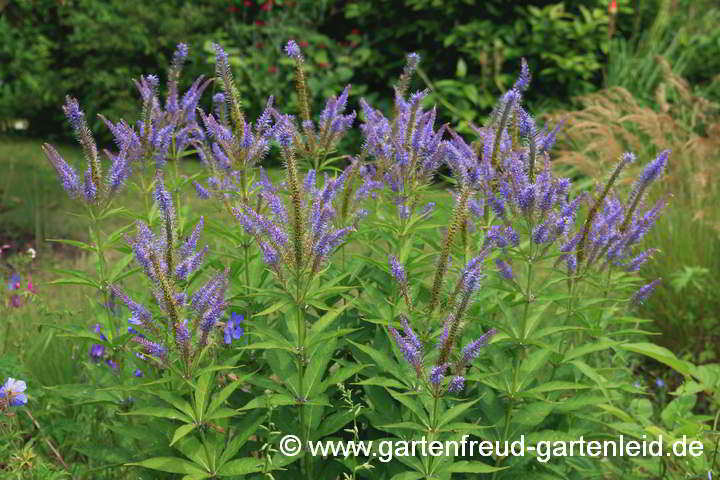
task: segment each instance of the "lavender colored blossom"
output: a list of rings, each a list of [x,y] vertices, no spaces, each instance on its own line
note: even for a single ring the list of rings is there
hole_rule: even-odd
[[[132,315],[130,321],[131,324],[140,325],[148,323],[152,318],[151,313],[142,305],[132,300],[121,290],[115,286],[111,286],[110,288],[114,295],[122,300],[130,311]]]
[[[452,393],[459,393],[463,391],[465,383],[465,378],[462,376],[454,376],[451,380],[448,386],[448,391]]]
[[[63,188],[68,194],[72,198],[76,196],[79,190],[79,183],[77,174],[74,168],[66,162],[52,145],[45,143],[42,148],[45,155],[55,170],[58,177],[62,184]]]
[[[404,336],[393,327],[389,327],[389,330],[394,339],[397,346],[403,354],[406,360],[411,365],[419,372],[421,370],[423,362],[423,346],[409,324],[408,319],[404,317],[402,318]]]
[[[284,50],[288,57],[300,61],[304,60],[303,59],[300,49],[298,45],[293,39],[289,40],[284,48]]]
[[[495,262],[499,272],[501,276],[508,280],[513,280],[513,274],[511,265],[507,262],[505,260],[497,259]]]
[[[277,252],[271,245],[266,242],[261,242],[260,246],[263,253],[264,262],[269,266],[277,265],[278,260],[278,256]]]
[[[183,43],[178,43],[175,51],[173,55],[173,64],[178,65],[185,61],[188,55],[188,48],[187,44]]]
[[[499,248],[505,248],[509,246],[517,246],[519,243],[519,238],[516,232],[509,226],[504,227],[496,225],[490,228],[486,237],[486,242],[493,244]]]
[[[88,202],[92,202],[96,200],[97,196],[97,187],[94,182],[92,178],[91,170],[88,168],[84,174],[83,191],[85,198]]]
[[[513,89],[521,92],[527,90],[531,80],[531,74],[526,60],[523,57],[521,60],[521,72],[513,87]]]
[[[445,372],[449,366],[446,362],[445,364],[432,367],[429,377],[430,383],[436,386],[440,385],[443,381]]]
[[[142,370],[138,369],[137,368],[134,372],[134,376],[138,378],[140,378],[144,377],[144,374]]]
[[[209,249],[210,248],[206,245],[204,249],[189,256],[178,265],[175,272],[176,278],[183,281],[187,280],[189,275],[198,269]]]
[[[77,100],[73,97],[67,96],[66,101],[63,107],[63,110],[69,122],[74,130],[79,130],[85,127],[84,113],[82,111]]]
[[[465,346],[462,352],[462,358],[461,362],[463,365],[467,365],[471,363],[474,359],[478,357],[482,348],[487,345],[492,337],[497,333],[496,329],[492,328],[487,332],[477,339]]]
[[[26,384],[24,381],[15,379],[11,377],[8,377],[3,385],[0,389],[0,399],[4,399],[12,406],[18,407],[27,404],[28,399],[25,393],[26,389]]]
[[[192,183],[198,197],[199,198],[203,200],[209,199],[211,195],[210,191],[194,180]]]
[[[548,221],[546,221],[534,227],[532,234],[532,239],[534,243],[539,244],[545,243],[549,241],[551,237],[549,228]]]
[[[161,358],[165,357],[167,353],[167,349],[162,345],[156,342],[153,342],[144,338],[138,337],[134,337],[132,340],[140,344],[144,347],[144,354],[157,358]]]
[[[188,348],[191,336],[190,331],[188,327],[188,321],[186,318],[182,323],[176,324],[176,329],[175,338],[176,344],[180,346],[183,350]]]
[[[406,283],[407,279],[405,270],[404,266],[400,263],[395,255],[389,255],[389,264],[391,273],[397,282],[402,284]]]
[[[154,198],[159,208],[162,212],[166,222],[171,222],[174,217],[174,213],[171,194],[166,189],[162,179],[158,178],[156,180],[154,192]]]
[[[664,150],[658,154],[658,156],[651,162],[647,165],[637,182],[637,186],[646,186],[659,177],[663,173],[667,163],[669,155],[672,151],[668,150]]]
[[[659,250],[655,248],[651,248],[639,254],[630,260],[626,266],[625,265],[625,270],[629,272],[637,272],[641,267],[652,255]]]
[[[658,278],[640,288],[631,298],[631,304],[636,305],[642,304],[648,299],[655,289],[661,282],[662,280]]]
[[[577,257],[575,254],[571,254],[566,256],[566,266],[568,273],[569,274],[574,274],[577,268]]]

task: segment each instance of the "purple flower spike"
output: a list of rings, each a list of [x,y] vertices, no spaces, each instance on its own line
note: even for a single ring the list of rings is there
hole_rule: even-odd
[[[78,101],[74,97],[66,96],[66,102],[63,107],[63,110],[69,122],[74,130],[78,130],[84,127],[84,114],[80,108]]]
[[[452,393],[459,393],[463,391],[465,383],[464,377],[460,376],[455,376],[450,382],[448,387],[448,391]]]
[[[203,200],[209,199],[211,195],[210,191],[194,180],[192,183],[198,197],[199,198]]]
[[[511,265],[507,262],[499,259],[495,261],[495,262],[499,272],[501,276],[508,280],[513,280],[513,274]]]
[[[302,61],[303,59],[300,49],[298,45],[293,39],[289,40],[284,48],[285,53],[291,58],[296,59],[294,60]]]
[[[398,260],[396,256],[390,254],[389,259],[389,264],[391,272],[393,276],[398,283],[403,284],[407,281],[406,274],[404,267]]]
[[[523,57],[521,60],[521,72],[513,87],[513,89],[520,91],[525,91],[528,87],[531,80],[531,76],[529,68],[526,60]]]
[[[497,330],[493,328],[476,340],[468,344],[463,350],[462,364],[466,365],[472,362],[480,354],[481,348],[487,345],[492,337],[497,333]]]
[[[27,395],[24,393],[26,389],[26,382],[9,377],[0,389],[0,399],[8,399],[10,406],[21,406],[27,404]]]
[[[446,364],[439,365],[432,368],[429,377],[430,382],[434,385],[439,385],[443,382],[445,372],[449,364],[445,363]]]
[[[58,177],[62,183],[63,188],[71,198],[76,196],[79,190],[79,182],[77,174],[73,167],[68,164],[57,151],[54,147],[47,143],[43,145],[43,151],[46,157],[55,170]]]
[[[186,59],[188,55],[188,48],[187,44],[183,43],[178,43],[173,58],[173,63],[178,64],[182,63]]]
[[[652,182],[662,174],[667,164],[668,158],[671,151],[669,150],[664,150],[649,164],[645,168],[639,180],[640,184],[646,185]]]
[[[661,283],[662,279],[659,278],[641,287],[631,298],[631,303],[634,305],[639,305],[645,302],[650,296],[658,285]]]

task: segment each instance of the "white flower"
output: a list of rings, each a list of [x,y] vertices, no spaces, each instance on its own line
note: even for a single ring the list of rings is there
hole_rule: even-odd
[[[28,248],[27,253],[30,255],[31,259],[35,259],[36,257],[37,252],[36,251],[34,248]]]

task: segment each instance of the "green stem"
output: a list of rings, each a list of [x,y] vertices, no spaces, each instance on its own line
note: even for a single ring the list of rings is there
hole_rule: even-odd
[[[301,286],[300,271],[298,271],[296,281],[296,325],[298,338],[297,355],[296,359],[298,374],[298,393],[299,421],[301,429],[301,437],[302,445],[305,450],[303,457],[303,470],[307,478],[311,478],[311,469],[309,452],[307,451],[308,443],[309,426],[306,425],[305,406],[307,399],[305,396],[304,385],[305,361],[305,337],[306,335],[302,307],[303,300],[300,295]]]

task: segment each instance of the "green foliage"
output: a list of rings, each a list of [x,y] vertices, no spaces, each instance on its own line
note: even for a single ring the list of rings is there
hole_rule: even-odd
[[[563,2],[527,2],[522,5],[499,1],[481,2],[472,0],[438,1],[404,0],[404,8],[392,8],[388,2],[381,2],[386,8],[378,8],[377,2],[366,0],[348,3],[345,8],[345,15],[363,30],[372,31],[370,46],[372,52],[367,68],[362,71],[362,82],[384,89],[389,82],[390,72],[398,67],[397,60],[407,51],[418,50],[424,59],[420,75],[423,82],[433,89],[432,99],[443,106],[443,115],[465,133],[470,133],[469,123],[481,124],[498,94],[510,87],[522,57],[526,58],[538,81],[553,88],[539,87],[530,94],[529,101],[534,107],[567,102],[570,97],[586,92],[600,84],[600,75],[607,49],[607,30],[608,18],[606,2],[597,0],[573,2],[566,8]],[[418,48],[419,45],[442,45],[443,48]],[[374,25],[394,25],[398,27],[377,29]]]
[[[205,65],[198,57],[201,44],[227,21],[227,3],[223,0],[211,0],[202,4],[182,0],[152,4],[140,0],[100,2],[89,0],[72,0],[61,2],[50,0],[18,0],[5,6],[0,17],[0,97],[0,118],[28,118],[33,134],[55,135],[62,130],[63,116],[60,107],[66,94],[77,95],[86,110],[91,129],[104,133],[106,129],[96,114],[102,111],[110,120],[122,117],[134,120],[134,107],[139,96],[129,80],[151,72],[163,76],[175,44],[182,41],[191,46],[191,58],[197,59],[188,67],[189,79],[205,71]],[[157,45],[168,45],[166,50]]]
[[[540,221],[550,218],[543,208],[510,206],[502,216],[488,207],[471,215],[468,201],[500,190],[497,178],[476,191],[457,170],[437,185],[413,171],[398,180],[403,187],[383,188],[364,203],[349,205],[364,180],[351,164],[342,174],[347,196],[329,204],[346,221],[359,205],[373,208],[327,263],[316,251],[306,222],[319,198],[317,184],[302,182],[297,171],[307,163],[329,172],[336,170],[316,158],[327,153],[305,145],[307,130],[273,151],[268,162],[284,161],[283,186],[261,188],[262,172],[238,161],[240,148],[227,154],[242,169],[240,185],[223,186],[211,200],[196,200],[189,180],[211,175],[240,176],[234,172],[203,171],[177,159],[153,173],[152,150],[138,162],[126,189],[101,204],[90,202],[80,220],[87,237],[54,241],[85,256],[87,265],[55,267],[46,288],[78,287],[83,300],[61,299],[60,304],[74,311],[4,306],[14,317],[5,332],[13,353],[0,359],[0,375],[27,378],[30,401],[26,407],[0,408],[0,469],[22,474],[39,451],[38,478],[153,478],[392,479],[628,478],[633,479],[701,477],[716,467],[720,373],[716,364],[699,366],[648,340],[647,322],[628,300],[643,279],[611,263],[580,261],[578,271],[568,271],[558,245],[534,239]],[[536,444],[541,441],[665,437],[665,446],[685,435],[704,443],[705,455],[698,457],[638,457],[602,459],[560,455],[545,463],[539,450],[522,456],[449,453],[439,456],[341,456],[283,455],[277,441],[288,434],[303,442],[372,440],[376,442],[474,440]],[[199,323],[208,311],[194,313],[182,293],[193,292],[217,271],[229,279],[219,298],[222,313],[244,312],[244,339],[227,342],[221,334],[229,319],[215,319],[207,330]],[[288,218],[280,224],[289,246],[279,263],[265,259],[259,234],[236,223],[237,209],[281,217],[273,200],[283,203]],[[182,279],[153,256],[159,248],[168,260],[188,238],[202,211],[207,223],[198,243],[209,245],[204,265]],[[250,56],[236,63],[239,89],[247,96],[265,95],[285,73],[264,83],[250,74],[276,62],[279,72],[291,69],[278,51],[275,57]],[[406,317],[423,347],[422,362],[411,365],[390,327],[399,328]],[[151,317],[127,325],[128,311],[114,303],[108,286],[121,284]],[[335,94],[340,68],[326,81],[314,79],[323,48],[308,48],[309,91]],[[590,224],[611,185],[590,197],[570,219],[573,233]],[[571,70],[585,82],[579,70],[595,68],[583,55],[565,64],[548,49],[546,58],[559,66],[543,74],[560,80]],[[453,365],[452,375],[465,377],[464,389],[450,390],[447,378],[429,382],[428,369],[443,358]],[[701,288],[708,271],[686,268],[672,277],[671,285],[678,290]],[[518,139],[511,122],[506,148],[494,151],[491,158],[541,154]],[[666,377],[649,388],[638,380],[639,357],[663,366]],[[475,361],[462,361],[460,348],[492,328],[498,331]],[[166,236],[147,245],[126,235],[139,220]],[[534,11],[537,31],[550,33],[544,20],[569,21],[557,6]],[[465,4],[406,0],[413,13],[441,7],[458,16]],[[492,229],[513,227],[520,240],[489,249]],[[467,287],[470,270],[463,269],[474,257],[483,268],[482,289]],[[183,317],[191,317],[192,356],[177,335]],[[366,171],[392,174],[396,158],[378,158]],[[571,29],[581,37],[590,33],[581,24],[603,23],[587,10],[583,21]],[[464,155],[476,162],[487,136],[466,147]],[[540,184],[541,174],[552,175],[538,163],[522,173]],[[515,271],[509,278],[493,267],[495,259],[509,261]],[[387,265],[390,254],[405,266],[406,282]],[[451,65],[458,77],[466,77],[470,68],[464,60]],[[286,36],[269,20],[268,43]],[[164,343],[167,354],[150,353],[148,339]],[[443,332],[455,314],[462,323],[452,334]],[[430,201],[439,204],[433,214],[414,208]],[[12,267],[30,270],[31,261],[17,259]],[[402,123],[396,107],[387,130]],[[40,305],[47,301],[40,293],[24,295]],[[91,345],[103,348],[103,355],[86,356]],[[499,76],[497,88],[507,88],[511,79]],[[239,27],[246,41],[258,32]],[[247,127],[236,123],[227,127],[234,134]],[[169,192],[155,193],[161,177]],[[298,101],[285,91],[286,106]],[[369,2],[356,2],[355,9],[367,8]],[[414,207],[399,215],[404,203]],[[569,195],[583,194],[582,185]]]

